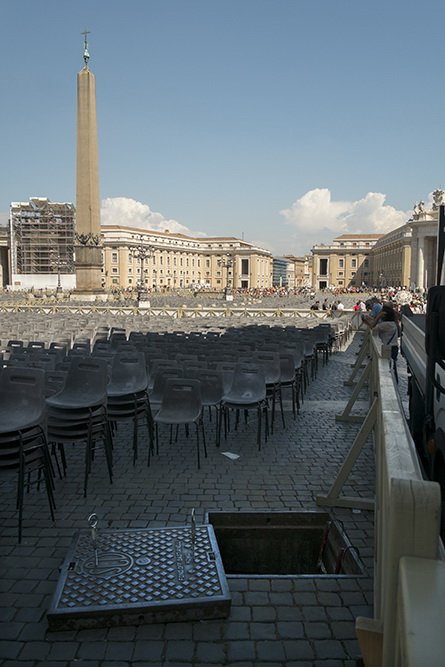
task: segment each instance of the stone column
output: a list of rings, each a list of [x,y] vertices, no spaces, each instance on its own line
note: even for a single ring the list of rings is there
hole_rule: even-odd
[[[418,237],[417,267],[417,286],[420,290],[424,290],[424,244],[425,240],[423,236]]]
[[[401,278],[401,284],[409,289],[410,289],[411,277],[411,244],[404,244],[402,250],[402,255]]]
[[[103,262],[101,236],[97,131],[96,108],[95,77],[88,68],[84,67],[78,74],[77,79],[77,169],[76,192],[76,236],[75,255],[76,277],[76,291],[78,295],[92,298],[103,293],[102,280],[102,270]]]

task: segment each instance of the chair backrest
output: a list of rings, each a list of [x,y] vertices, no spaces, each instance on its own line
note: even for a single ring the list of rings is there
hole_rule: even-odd
[[[266,351],[256,351],[252,353],[253,361],[259,363],[263,370],[267,384],[275,383],[279,381],[280,375],[280,362],[278,353]]]
[[[266,396],[266,378],[263,370],[258,364],[240,362],[236,366],[233,378],[232,386],[228,395],[236,396],[240,400],[245,399],[246,403],[264,400]]]
[[[183,373],[182,368],[176,367],[174,368],[167,368],[159,369],[157,373],[153,376],[153,380],[152,391],[150,394],[150,401],[161,401],[164,394],[165,386],[168,379],[173,378],[183,378]]]
[[[117,331],[110,334],[109,342],[112,349],[117,349],[120,344],[128,342],[127,341],[126,333],[122,331]]]
[[[22,348],[24,347],[24,343],[23,340],[18,340],[10,339],[7,344],[7,348]]]
[[[160,371],[164,369],[171,368],[175,369],[180,368],[179,363],[174,359],[159,358],[155,358],[148,362],[148,368],[149,376],[153,379],[156,374]]]
[[[41,341],[29,341],[27,347],[29,349],[44,349],[45,347],[45,342]]]
[[[180,423],[183,421],[193,420],[200,414],[202,407],[200,384],[198,380],[178,378],[169,378],[165,385],[161,406],[161,410],[168,410],[175,414],[175,422]]]
[[[73,356],[63,391],[64,397],[69,401],[70,394],[77,396],[82,395],[93,404],[98,404],[104,401],[106,397],[106,389],[108,381],[109,373],[107,360],[95,357],[88,357],[86,358]]]
[[[102,351],[107,352],[111,351],[110,350],[110,344],[108,340],[106,339],[97,339],[94,344],[92,353],[95,354]]]
[[[232,361],[220,361],[215,363],[215,370],[221,372],[223,377],[224,393],[227,393],[231,388],[236,367],[236,362]]]
[[[62,357],[66,356],[67,351],[68,347],[67,343],[60,342],[56,341],[52,341],[49,346],[48,350],[55,350],[59,352],[60,357]]]
[[[66,379],[69,371],[57,370],[47,370],[45,373],[45,397],[51,396],[62,391],[65,385]]]
[[[279,355],[280,369],[280,382],[291,382],[295,380],[295,364],[293,355],[290,354],[283,353]]]
[[[45,403],[44,402],[45,371],[42,369],[9,366],[3,368],[1,372],[0,393],[0,404],[3,410],[7,410],[7,406],[20,407],[24,414],[24,418],[28,418],[30,412],[34,411],[44,410]]]
[[[143,352],[141,352],[123,349],[115,354],[112,361],[110,382],[108,386],[108,392],[112,391],[115,392],[118,390],[123,394],[135,393],[146,390],[148,384],[148,380]]]
[[[208,368],[208,361],[198,360],[196,361],[186,361],[181,364],[185,378],[189,377],[191,378],[195,377],[194,372],[202,369],[204,370]]]
[[[224,379],[223,372],[211,369],[196,369],[191,371],[187,378],[199,380],[201,389],[201,397],[203,405],[216,405],[220,403],[224,394]]]

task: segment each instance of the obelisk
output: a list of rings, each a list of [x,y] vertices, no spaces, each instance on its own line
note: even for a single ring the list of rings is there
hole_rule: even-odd
[[[73,296],[77,299],[93,300],[97,297],[103,298],[102,276],[103,256],[101,237],[98,154],[95,77],[88,67],[89,55],[87,37],[89,33],[84,31],[84,66],[77,76],[77,166],[76,189],[76,225],[75,248],[76,288]]]

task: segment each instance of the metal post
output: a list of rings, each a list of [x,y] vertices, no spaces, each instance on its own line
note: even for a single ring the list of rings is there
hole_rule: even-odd
[[[230,270],[233,266],[234,260],[233,256],[229,253],[226,255],[226,259],[219,259],[217,263],[221,267],[226,269],[226,284],[224,290],[225,299],[229,301],[233,300],[231,279],[230,274]]]
[[[144,275],[144,268],[145,260],[149,259],[153,254],[153,246],[145,244],[145,238],[143,234],[138,234],[131,237],[137,241],[134,245],[130,247],[130,253],[132,257],[140,262],[140,277],[137,283],[137,294],[139,302],[146,300],[146,291]]]

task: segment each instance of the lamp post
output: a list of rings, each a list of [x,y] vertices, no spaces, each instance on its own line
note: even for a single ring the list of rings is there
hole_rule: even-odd
[[[226,285],[224,291],[225,299],[229,301],[233,300],[232,289],[232,283],[230,271],[233,266],[234,260],[231,254],[227,253],[225,258],[220,258],[217,262],[218,266],[225,268],[227,272],[226,275]]]
[[[62,292],[61,277],[61,267],[66,266],[68,264],[67,260],[61,258],[59,251],[54,251],[51,253],[51,257],[50,261],[51,267],[55,267],[57,270],[57,283],[56,292]]]
[[[130,248],[130,253],[133,258],[140,262],[140,277],[137,283],[137,293],[138,301],[144,301],[146,294],[145,280],[144,277],[145,271],[144,267],[145,261],[153,255],[153,247],[145,243],[145,238],[143,234],[136,235],[131,235],[135,242]]]

